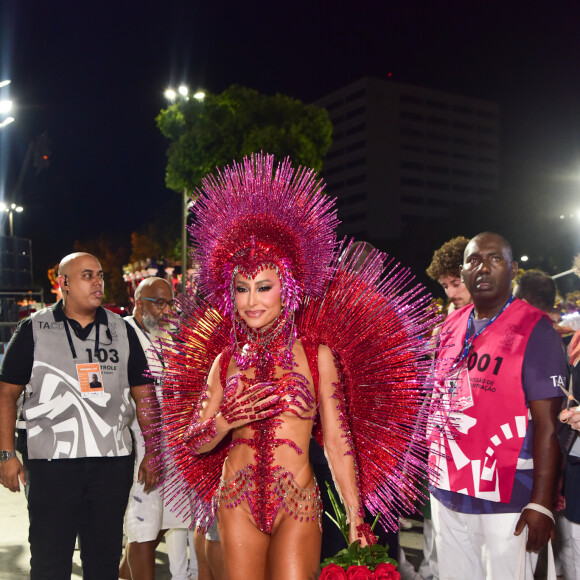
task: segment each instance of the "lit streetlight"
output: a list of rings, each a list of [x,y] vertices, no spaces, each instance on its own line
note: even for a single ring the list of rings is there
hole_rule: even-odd
[[[9,223],[9,227],[10,237],[14,237],[13,228],[13,212],[20,213],[23,211],[23,207],[18,205],[14,203],[7,204],[3,202],[0,202],[0,211],[8,213]]]
[[[174,101],[176,99],[177,95],[176,91],[174,89],[170,88],[169,88],[165,90],[164,95],[166,99],[170,101]]]
[[[185,187],[182,194],[182,244],[181,260],[182,266],[182,276],[181,290],[184,296],[187,291],[187,221],[188,213],[190,208],[191,200]],[[176,90],[170,87],[165,90],[164,95],[167,100],[173,103],[177,100],[178,96],[185,101],[189,100],[189,90],[187,86],[182,85]],[[205,93],[200,90],[193,94],[193,98],[201,102],[205,97]]]
[[[2,80],[4,81],[0,81],[0,88],[2,88],[9,85],[11,82],[11,80]]]
[[[5,100],[0,100],[0,114],[5,114],[9,113],[12,109],[13,104],[11,100],[7,99],[3,99]]]

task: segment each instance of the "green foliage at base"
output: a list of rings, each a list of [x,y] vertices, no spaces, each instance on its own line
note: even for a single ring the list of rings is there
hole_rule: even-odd
[[[396,560],[388,556],[388,545],[383,546],[378,544],[361,547],[360,543],[356,541],[348,545],[349,531],[349,525],[347,521],[346,512],[341,503],[334,495],[328,482],[325,482],[327,487],[328,493],[334,512],[334,517],[327,512],[324,512],[340,530],[348,547],[340,551],[335,555],[324,560],[321,565],[322,568],[331,564],[335,564],[340,566],[346,570],[351,566],[356,565],[366,566],[372,571],[381,563],[390,563],[396,566],[397,564]],[[377,514],[371,528],[374,530],[379,517]]]

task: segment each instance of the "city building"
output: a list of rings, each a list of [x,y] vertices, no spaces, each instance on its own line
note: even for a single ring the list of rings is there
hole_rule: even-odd
[[[37,291],[32,289],[32,264],[31,243],[29,239],[0,235],[0,361],[3,354],[4,345],[8,342],[13,330],[19,321],[38,309],[44,306],[44,299],[42,290]]]
[[[374,242],[398,238],[406,226],[446,217],[451,207],[493,200],[499,192],[499,106],[490,102],[376,78],[364,78],[318,100],[314,103],[327,109],[333,125],[333,143],[325,158],[322,174],[327,184],[328,193],[337,197],[338,215],[342,222],[339,233]]]

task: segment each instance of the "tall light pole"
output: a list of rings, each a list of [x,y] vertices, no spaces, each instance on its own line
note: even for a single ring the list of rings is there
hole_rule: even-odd
[[[185,295],[187,291],[187,220],[188,216],[190,199],[188,195],[187,188],[184,187],[182,194],[182,210],[181,243],[182,247],[181,255],[182,271],[181,292]],[[190,98],[188,86],[182,85],[176,90],[170,87],[165,90],[164,95],[167,100],[173,103],[178,99],[187,101]],[[205,97],[204,91],[197,91],[192,97],[201,102]]]

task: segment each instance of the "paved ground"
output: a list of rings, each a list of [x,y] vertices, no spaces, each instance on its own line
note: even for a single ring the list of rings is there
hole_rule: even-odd
[[[30,555],[27,538],[28,526],[28,518],[24,493],[11,493],[0,485],[0,580],[24,580],[29,578],[29,561]],[[400,541],[405,550],[407,558],[416,568],[422,559],[422,522],[410,520],[413,526],[410,530],[400,532]],[[158,548],[156,560],[156,580],[167,580],[171,578],[169,571],[167,554],[164,541]],[[81,579],[82,575],[79,552],[75,550],[72,579]],[[539,570],[535,577],[539,580],[545,578],[545,573]]]
[[[12,493],[0,485],[0,580],[25,580],[29,578],[29,564],[30,554],[27,537],[28,531],[28,517],[24,492]],[[164,541],[159,546],[156,557],[156,580],[168,580],[172,577],[169,572],[167,555]],[[72,579],[82,579],[82,573],[79,551],[75,551],[73,563],[73,570]]]
[[[30,555],[27,538],[28,528],[28,517],[24,492],[12,493],[0,485],[0,580],[24,580],[29,578],[29,561]],[[401,542],[405,547],[409,560],[414,563],[419,560],[422,548],[422,542],[420,522],[414,522],[414,528],[407,532],[402,532]],[[169,571],[167,554],[164,541],[157,550],[156,565],[156,580],[167,580],[171,578]],[[73,563],[73,570],[72,579],[82,579],[82,573],[79,552],[75,551]]]

